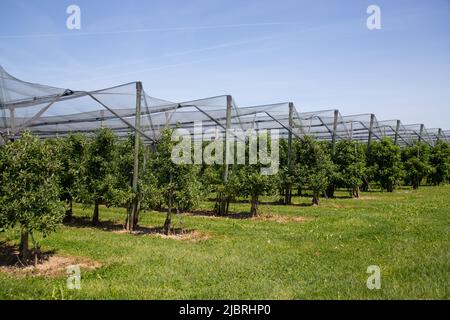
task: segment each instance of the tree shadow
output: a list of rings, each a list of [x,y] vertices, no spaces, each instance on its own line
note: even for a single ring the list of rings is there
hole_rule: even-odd
[[[19,251],[18,247],[9,243],[5,241],[0,241],[0,267],[26,267],[34,264],[29,261],[22,261],[19,256]],[[40,263],[47,261],[50,257],[54,255],[56,251],[54,250],[50,250],[43,252],[39,252],[38,258]]]
[[[334,196],[326,198],[326,197],[323,198],[327,199],[353,199],[353,197],[349,195],[337,195],[339,196]]]
[[[310,203],[295,203],[295,204],[293,203],[288,206],[299,207],[312,207],[314,206],[312,202]]]
[[[91,219],[88,217],[72,217],[72,220],[69,222],[64,224],[65,226],[79,228],[93,228],[109,232],[125,233],[129,233],[129,231],[125,229],[124,224],[118,223],[110,220],[100,221],[98,225],[92,225]],[[156,227],[142,226],[138,225],[135,230],[130,233],[137,235],[152,234],[164,234],[164,227]],[[195,230],[178,227],[172,227],[169,234],[174,235],[182,235],[191,233],[195,231]]]
[[[241,212],[231,213],[231,212],[221,215],[216,214],[214,211],[198,210],[195,210],[187,212],[184,214],[195,216],[220,217],[219,218],[241,219],[249,219],[253,217],[247,212]]]
[[[19,258],[18,260],[19,253],[18,249],[14,246],[4,241],[3,241],[1,242],[0,243],[0,266],[12,266],[19,262]]]
[[[83,217],[73,216],[70,222],[65,222],[64,225],[69,227],[86,228],[92,228],[101,229],[105,231],[116,231],[120,230],[124,228],[124,225],[113,221],[109,220],[100,221],[98,225],[93,225],[90,217]]]

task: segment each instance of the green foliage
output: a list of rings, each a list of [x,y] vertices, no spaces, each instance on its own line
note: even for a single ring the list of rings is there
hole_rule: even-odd
[[[250,197],[251,206],[249,215],[254,216],[258,215],[259,197],[263,195],[272,194],[276,191],[279,186],[279,174],[269,174],[263,170],[270,165],[261,163],[261,157],[264,157],[263,150],[259,149],[258,152],[258,158],[255,164],[234,165],[226,187],[228,193],[242,197]],[[270,135],[260,134],[258,136],[258,148],[262,145],[267,145],[267,158],[272,152],[272,147]],[[246,159],[250,159],[249,154],[249,150],[250,146],[248,141],[245,146],[246,152]]]
[[[361,185],[366,174],[366,163],[365,150],[358,142],[346,140],[342,140],[336,143],[335,153],[333,157],[333,162],[337,171],[333,174],[337,188],[338,187],[351,189],[353,195],[357,196],[359,186]]]
[[[445,182],[449,181],[450,177],[450,146],[446,142],[442,141],[438,141],[431,151],[430,158],[430,165],[432,166],[432,170],[429,176],[430,180],[434,185],[438,185]]]
[[[245,165],[235,169],[229,179],[227,186],[228,192],[243,197],[250,197],[251,201],[250,215],[254,216],[258,215],[258,205],[260,196],[274,193],[277,188],[277,175],[265,175],[261,173],[261,165]]]
[[[80,188],[80,179],[82,172],[82,168],[86,145],[87,145],[87,140],[85,135],[78,133],[70,133],[67,138],[60,138],[55,140],[54,142],[58,152],[58,156],[61,166],[59,173],[59,177],[61,189],[61,199],[68,201],[77,200]]]
[[[202,191],[206,194],[217,194],[224,191],[225,188],[223,182],[223,165],[204,165],[201,170],[201,174],[200,175],[202,183]]]
[[[152,162],[152,168],[158,182],[158,186],[162,194],[164,204],[168,206],[174,205],[178,210],[188,210],[194,208],[199,202],[202,196],[202,187],[198,178],[200,169],[198,165],[188,164],[175,164],[171,159],[172,150],[175,143],[171,138],[172,134],[172,130],[165,130],[162,134],[162,136],[157,145],[155,157]]]
[[[313,191],[313,204],[318,204],[320,194],[324,192],[330,183],[330,177],[334,170],[335,170],[329,154],[325,149],[324,145],[317,142],[313,137],[305,136],[304,138],[300,139],[298,147],[296,149],[295,176],[298,184]]]
[[[117,160],[117,138],[112,130],[103,128],[96,132],[93,138],[89,139],[86,150],[84,154],[80,182],[79,195],[80,201],[86,205],[95,205],[93,220],[94,225],[98,223],[98,205],[103,203],[108,206],[115,205],[122,205],[128,201],[130,197],[130,191],[127,185],[123,183],[126,177],[117,174],[119,162]]]
[[[57,154],[57,150],[52,144],[44,142],[30,133],[25,131],[19,140],[8,143],[1,148],[0,167],[0,231],[18,224],[23,232],[33,235],[34,232],[40,232],[44,237],[54,231],[56,227],[63,219],[65,206],[59,199],[60,193],[58,174],[62,167]]]
[[[405,183],[411,185],[415,189],[419,188],[420,183],[427,175],[431,173],[432,169],[429,163],[430,153],[430,149],[428,145],[420,142],[415,142],[412,146],[408,146],[403,148],[401,154],[404,169],[405,173]]]
[[[66,300],[86,299],[270,299],[449,299],[450,274],[448,269],[450,246],[448,239],[450,185],[420,188],[416,193],[401,189],[394,193],[378,192],[363,193],[363,200],[337,198],[321,200],[321,207],[308,207],[309,199],[293,196],[295,206],[273,205],[273,197],[262,197],[260,207],[261,214],[271,214],[263,219],[251,219],[207,218],[196,215],[183,215],[184,225],[206,238],[198,238],[194,241],[181,241],[152,235],[140,236],[65,226],[42,242],[43,250],[63,249],[65,257],[81,257],[99,262],[104,266],[94,270],[82,269],[82,290],[67,290],[64,277],[19,277],[0,271],[0,299],[53,299],[52,293],[60,288]],[[368,290],[366,269],[369,264],[379,265],[382,271],[382,290]],[[106,208],[101,210],[104,218],[118,224],[122,223],[127,210],[120,208]],[[149,227],[163,224],[166,215],[159,212],[141,215],[141,225]],[[0,243],[16,241],[19,237],[15,229],[0,234]],[[91,211],[74,204],[74,216],[82,219],[90,216]],[[238,213],[248,210],[247,203],[230,203],[230,211]],[[214,205],[214,201],[203,201],[199,207],[204,211],[211,211]],[[338,190],[336,195],[341,196],[347,194]],[[170,266],[169,270],[160,266]]]
[[[399,184],[403,176],[403,172],[400,147],[394,144],[392,140],[388,138],[385,138],[380,141],[372,144],[371,150],[369,158],[371,163],[373,166],[373,179],[378,182],[382,188],[390,192],[394,191],[395,186]]]

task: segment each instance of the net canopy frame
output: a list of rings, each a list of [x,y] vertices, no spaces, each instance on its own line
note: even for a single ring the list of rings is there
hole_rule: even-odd
[[[421,141],[433,146],[439,140],[450,142],[450,131],[438,128],[428,129],[422,124],[404,124],[399,120],[389,120],[379,121],[374,114],[342,115],[338,109],[299,112],[293,102],[287,102],[253,106],[238,106],[231,94],[180,102],[173,102],[148,95],[139,81],[132,82],[98,90],[87,91],[62,88],[23,81],[9,74],[0,65],[0,143],[4,143],[8,139],[17,139],[22,131],[28,130],[44,139],[59,136],[64,136],[72,132],[79,132],[90,134],[101,128],[110,128],[119,136],[124,136],[138,132],[146,143],[155,143],[160,137],[163,130],[167,128],[182,128],[193,134],[196,123],[201,122],[203,131],[214,129],[223,133],[224,138],[227,134],[227,129],[256,130],[278,129],[282,138],[297,137],[310,135],[319,140],[335,142],[341,140],[350,140],[364,142],[378,141],[385,137],[390,137],[401,146],[410,145],[416,141]]]

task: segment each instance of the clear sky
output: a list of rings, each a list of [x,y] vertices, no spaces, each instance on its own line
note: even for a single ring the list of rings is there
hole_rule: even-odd
[[[239,106],[291,101],[302,111],[339,108],[343,114],[376,113],[378,120],[399,118],[405,123],[424,123],[428,128],[435,127],[450,128],[450,0],[417,1],[409,0],[348,0],[324,1],[247,0],[109,1],[42,0],[38,1],[0,0],[0,63],[7,71],[20,79],[73,89],[96,89],[141,79],[147,94],[174,102],[231,93]],[[366,26],[367,8],[371,3],[381,7],[381,30],[368,30]],[[67,6],[75,4],[81,8],[81,30],[68,30],[66,26]]]

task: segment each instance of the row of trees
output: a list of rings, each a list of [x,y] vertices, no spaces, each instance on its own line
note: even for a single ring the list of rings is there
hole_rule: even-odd
[[[215,190],[226,190],[226,194],[230,200],[237,197],[250,197],[251,206],[250,213],[255,216],[259,196],[264,194],[273,195],[280,195],[285,204],[290,204],[291,195],[294,188],[300,196],[303,190],[309,190],[312,194],[312,205],[319,205],[320,196],[333,197],[336,189],[347,189],[351,197],[359,197],[360,189],[367,190],[371,184],[391,193],[398,185],[409,185],[416,189],[424,182],[433,185],[450,182],[450,147],[445,141],[439,141],[433,148],[422,142],[416,142],[412,145],[401,148],[390,139],[386,138],[378,142],[374,142],[369,146],[353,141],[344,140],[337,142],[334,146],[329,142],[322,142],[308,136],[301,139],[293,139],[291,147],[291,157],[287,156],[289,148],[286,140],[281,140],[280,153],[280,172],[275,176],[265,176],[260,173],[259,166],[251,165],[232,166],[230,179],[224,184],[219,178],[219,174],[214,175],[210,172],[202,177]],[[215,168],[220,172],[221,168]]]
[[[337,188],[347,188],[352,196],[358,197],[360,188],[375,183],[389,192],[402,183],[418,188],[423,181],[433,184],[448,182],[450,175],[450,148],[445,142],[439,142],[432,148],[423,143],[416,143],[412,146],[401,149],[388,139],[373,143],[369,148],[362,144],[350,141],[338,141],[334,147],[329,143],[317,141],[310,137],[293,139],[289,158],[287,140],[280,141],[280,171],[275,175],[261,175],[261,164],[230,165],[228,179],[223,180],[223,165],[209,165],[175,164],[170,160],[174,144],[170,130],[165,131],[156,146],[148,147],[141,145],[139,157],[139,181],[137,195],[132,190],[134,136],[120,139],[109,129],[101,129],[92,136],[72,134],[65,138],[41,140],[29,133],[24,133],[21,138],[0,148],[0,231],[19,224],[21,232],[21,255],[24,259],[30,256],[28,245],[30,237],[33,243],[34,258],[38,255],[39,247],[33,232],[40,232],[45,236],[54,230],[62,220],[68,221],[72,220],[72,205],[74,201],[93,208],[92,225],[98,225],[100,220],[100,205],[124,207],[131,211],[133,201],[137,196],[140,209],[167,209],[164,233],[170,233],[172,213],[196,208],[201,199],[215,194],[217,198],[215,209],[218,214],[227,213],[229,202],[241,197],[250,199],[250,215],[257,215],[260,195],[280,195],[288,204],[294,188],[300,195],[304,189],[312,191],[312,203],[318,206],[321,195],[331,197]],[[138,215],[134,215],[134,221],[126,221],[131,216],[127,214],[124,224],[131,223],[136,226],[139,219]]]

